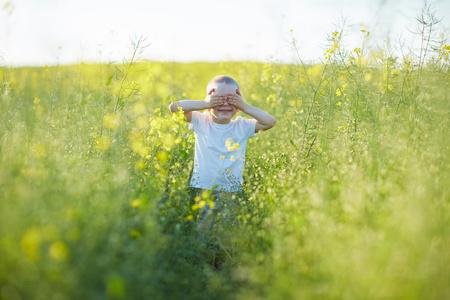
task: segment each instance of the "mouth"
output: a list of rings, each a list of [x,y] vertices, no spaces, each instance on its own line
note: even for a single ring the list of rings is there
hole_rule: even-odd
[[[232,108],[219,108],[218,111],[225,112],[231,112],[232,110]]]

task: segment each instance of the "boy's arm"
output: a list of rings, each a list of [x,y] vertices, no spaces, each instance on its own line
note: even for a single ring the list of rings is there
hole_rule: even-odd
[[[256,133],[262,130],[267,130],[273,127],[276,123],[276,119],[272,116],[264,111],[249,104],[244,102],[239,90],[237,90],[237,94],[228,95],[228,100],[229,104],[233,105],[240,110],[246,114],[256,119],[255,133]]]
[[[275,126],[276,122],[276,120],[274,117],[260,109],[253,106],[247,103],[245,103],[244,107],[241,111],[250,116],[256,119],[255,132],[256,133],[262,130],[267,130]]]
[[[179,107],[183,110],[187,122],[191,122],[192,115],[192,111],[202,110],[212,108],[221,105],[226,98],[226,96],[222,96],[214,95],[214,89],[211,89],[208,94],[205,100],[182,100],[177,102],[173,102],[169,105],[169,109],[172,113],[177,112]]]
[[[181,100],[183,101],[173,102],[169,105],[169,110],[173,113],[178,111],[178,106],[179,108],[180,106],[183,111],[186,118],[186,121],[190,123],[191,121],[192,115],[192,111],[207,109],[206,104],[203,100]]]

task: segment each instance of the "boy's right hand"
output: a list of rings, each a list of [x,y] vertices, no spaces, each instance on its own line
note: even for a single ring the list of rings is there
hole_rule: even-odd
[[[224,96],[220,95],[216,95],[214,94],[215,90],[214,88],[209,91],[207,96],[204,101],[207,107],[205,108],[214,108],[221,105],[227,100],[227,96],[225,94]]]

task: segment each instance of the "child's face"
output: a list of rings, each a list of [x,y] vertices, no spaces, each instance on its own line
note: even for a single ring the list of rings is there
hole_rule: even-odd
[[[235,106],[229,105],[227,101],[225,101],[224,104],[214,108],[210,110],[212,118],[215,123],[226,124],[230,123],[231,119],[235,116],[238,110]],[[223,83],[220,83],[214,86],[214,94],[217,95],[236,94],[237,89],[235,85],[231,85]]]

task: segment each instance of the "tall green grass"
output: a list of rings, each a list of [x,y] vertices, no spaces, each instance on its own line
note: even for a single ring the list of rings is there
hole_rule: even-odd
[[[181,64],[148,62],[132,63],[130,68],[108,64],[1,69],[2,81],[0,100],[0,294],[3,299],[296,299],[444,299],[450,297],[450,250],[449,143],[449,108],[450,72],[444,44],[425,61],[392,57],[387,49],[376,54],[361,48],[346,51],[340,37],[343,32],[332,33],[323,64],[294,64],[239,62]],[[194,192],[188,187],[193,157],[193,137],[180,114],[169,114],[167,107],[173,99],[204,99],[206,83],[216,74],[228,74],[239,82],[245,100],[277,117],[277,127],[250,140],[247,151],[244,193],[235,199],[241,204],[235,213],[237,224],[226,224],[212,233],[206,243],[195,231],[196,209]],[[219,258],[225,260],[225,269],[217,272],[213,263]]]

